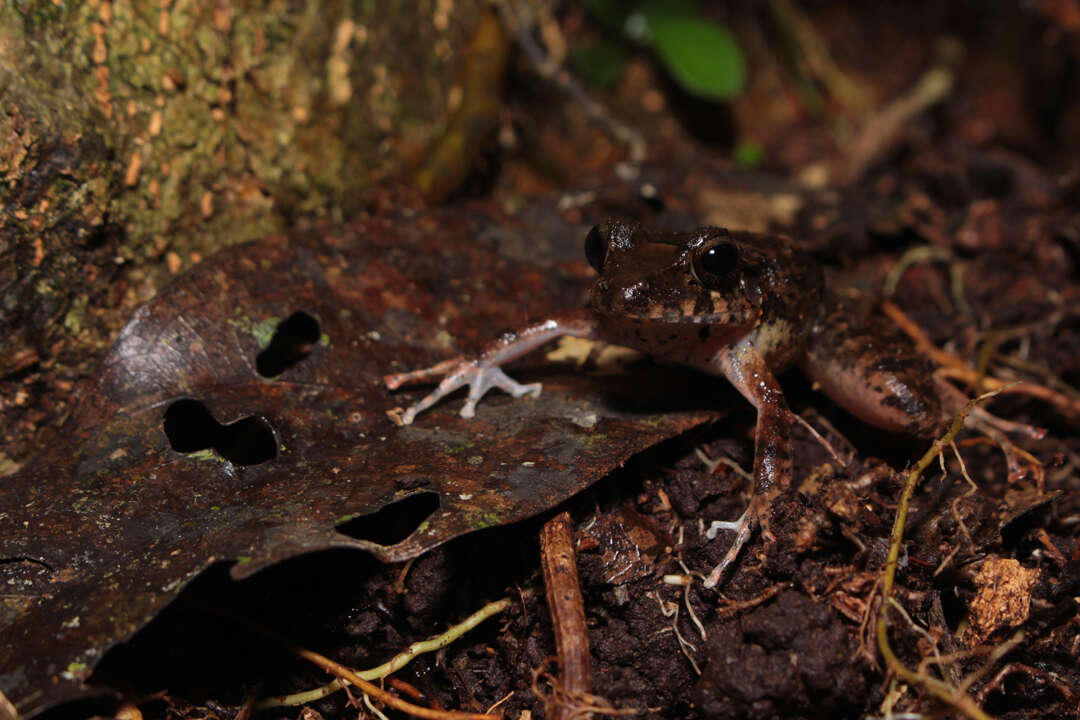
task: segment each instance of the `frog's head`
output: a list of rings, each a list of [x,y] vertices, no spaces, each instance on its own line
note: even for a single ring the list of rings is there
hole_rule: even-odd
[[[750,300],[756,293],[747,283],[754,269],[746,260],[756,254],[745,243],[723,228],[707,227],[683,233],[649,233],[637,222],[612,219],[590,230],[585,239],[585,253],[589,262],[600,275],[590,293],[591,308],[606,316],[645,322],[734,326],[753,325],[759,316],[759,306]]]

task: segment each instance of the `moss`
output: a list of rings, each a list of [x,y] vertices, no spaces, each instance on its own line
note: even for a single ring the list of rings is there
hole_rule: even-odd
[[[252,328],[252,334],[259,348],[265,348],[269,346],[276,330],[280,322],[280,318],[274,317],[262,320]]]
[[[456,1],[446,23],[432,23],[435,0],[282,2],[232,9],[229,3],[171,3],[143,0],[108,4],[112,14],[102,15],[103,2],[55,3],[51,0],[18,0],[0,4],[0,66],[20,68],[0,89],[0,204],[13,210],[0,216],[0,377],[14,367],[13,360],[33,353],[75,379],[90,372],[104,347],[139,303],[173,278],[164,257],[175,252],[186,267],[196,253],[206,260],[219,248],[285,230],[293,217],[305,213],[346,220],[363,207],[373,185],[395,175],[418,143],[437,136],[445,122],[445,103],[458,66],[456,55],[485,4],[482,0]]]
[[[210,449],[203,449],[205,450],[200,450],[187,454],[187,457],[200,461],[208,461],[217,463],[223,461],[223,458],[214,451]]]
[[[66,330],[73,335],[79,334],[84,328],[84,322],[88,299],[84,296],[80,296],[74,300],[71,306],[64,317],[63,324]]]
[[[493,512],[474,512],[468,514],[468,526],[474,530],[482,529],[499,525],[501,521],[499,515]]]

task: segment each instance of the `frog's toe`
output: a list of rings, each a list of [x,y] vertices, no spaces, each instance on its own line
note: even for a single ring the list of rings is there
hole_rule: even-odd
[[[713,569],[703,583],[706,588],[711,588],[717,585],[727,572],[736,559],[741,549],[749,539],[756,523],[756,514],[753,501],[750,506],[737,521],[714,521],[705,535],[710,539],[715,538],[717,532],[722,529],[735,531],[736,535],[732,545],[719,564]]]
[[[516,398],[524,396],[539,396],[542,387],[540,383],[523,384],[519,383],[508,376],[498,367],[489,367],[478,370],[469,380],[470,390],[465,403],[460,412],[461,417],[466,418],[474,417],[477,403],[491,388],[496,387]]]
[[[716,538],[719,531],[723,530],[732,531],[738,533],[747,522],[747,518],[749,513],[749,507],[736,521],[725,521],[713,520],[705,534],[707,539],[712,540]]]
[[[497,387],[516,398],[524,396],[539,396],[542,387],[540,383],[523,384],[519,383],[507,375],[499,367],[493,367],[484,371],[483,388],[481,394],[491,387]]]
[[[542,383],[521,384],[516,382],[509,378],[505,378],[513,385],[507,386],[500,385],[501,388],[516,398],[528,396],[529,397],[539,397],[542,390]]]

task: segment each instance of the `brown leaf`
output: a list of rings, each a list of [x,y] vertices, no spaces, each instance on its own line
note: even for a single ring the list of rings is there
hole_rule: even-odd
[[[968,621],[960,640],[970,648],[983,642],[995,632],[1003,628],[1017,627],[1025,622],[1029,616],[1032,590],[1039,579],[1040,570],[1024,568],[1017,560],[1010,558],[990,557],[982,565],[974,579],[979,590],[969,606]]]
[[[79,413],[68,426],[68,442],[0,485],[0,577],[6,596],[0,615],[0,688],[26,717],[65,699],[98,692],[81,684],[105,651],[147,623],[183,586],[214,561],[236,560],[231,573],[238,579],[290,556],[335,547],[356,547],[388,562],[412,558],[463,533],[532,516],[565,500],[641,449],[708,419],[699,388],[649,369],[648,383],[632,374],[591,377],[535,359],[518,375],[545,380],[545,391],[536,401],[486,397],[471,421],[457,417],[460,400],[445,402],[403,429],[392,424],[385,412],[426,392],[388,393],[380,379],[387,372],[424,366],[548,312],[580,304],[583,286],[578,231],[567,226],[546,235],[499,228],[499,247],[544,261],[544,266],[513,261],[495,252],[494,232],[460,210],[406,221],[378,220],[344,231],[319,230],[293,238],[273,238],[223,251],[184,275],[135,313],[84,394]]]

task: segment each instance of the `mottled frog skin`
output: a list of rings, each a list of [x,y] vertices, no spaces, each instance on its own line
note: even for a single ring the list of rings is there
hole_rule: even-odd
[[[461,416],[471,417],[481,396],[494,385],[515,396],[540,393],[540,384],[521,385],[504,374],[500,366],[560,336],[584,337],[638,349],[662,361],[684,364],[714,375],[723,375],[757,409],[753,497],[746,513],[735,523],[714,523],[710,537],[719,529],[735,530],[736,540],[727,556],[706,581],[715,586],[757,524],[767,520],[764,510],[792,477],[791,415],[775,374],[796,364],[840,405],[867,422],[886,429],[930,437],[941,431],[946,412],[965,400],[959,391],[934,380],[930,363],[885,328],[854,321],[844,306],[828,297],[822,269],[813,258],[796,250],[786,238],[707,227],[680,233],[651,233],[635,222],[613,219],[589,231],[585,243],[586,257],[600,275],[591,289],[589,308],[566,312],[497,339],[476,357],[457,357],[427,369],[385,376],[388,388],[442,378],[436,390],[397,417],[404,424],[454,390],[467,384],[470,388]]]

